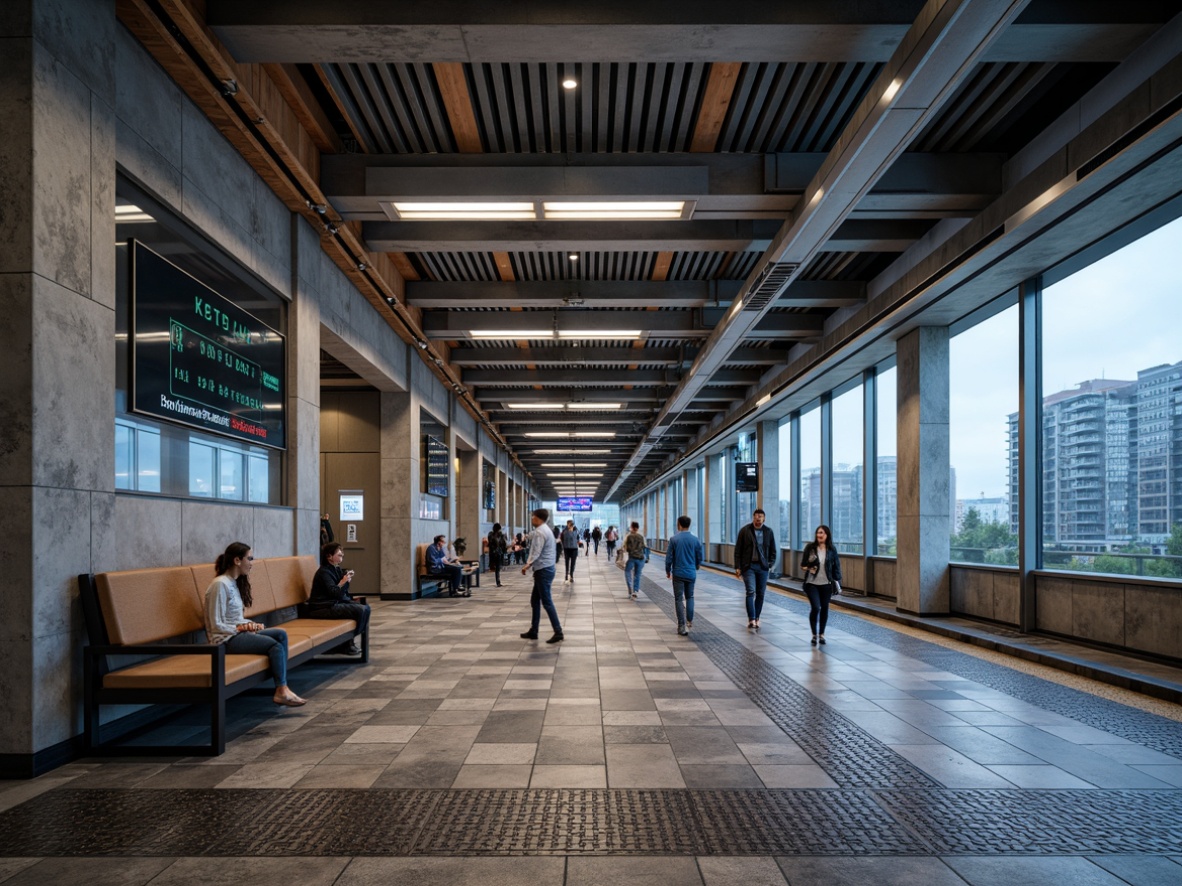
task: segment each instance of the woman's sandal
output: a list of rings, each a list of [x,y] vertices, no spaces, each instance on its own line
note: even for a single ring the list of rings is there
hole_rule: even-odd
[[[273,703],[283,706],[298,707],[307,704],[306,700],[296,696],[291,697],[277,698],[272,697]]]

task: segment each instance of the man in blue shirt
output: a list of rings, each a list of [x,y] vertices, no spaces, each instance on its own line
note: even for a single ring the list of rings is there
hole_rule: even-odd
[[[692,518],[684,515],[678,518],[677,523],[678,532],[670,539],[665,560],[667,578],[672,578],[679,635],[685,636],[692,627],[694,602],[693,595],[697,572],[704,559],[703,547],[699,539],[689,531]]]
[[[538,639],[541,609],[545,609],[555,634],[546,643],[558,643],[564,640],[562,627],[552,600],[551,587],[555,576],[556,560],[556,541],[553,531],[546,525],[549,515],[548,509],[540,508],[532,512],[531,523],[535,530],[527,535],[529,550],[526,563],[522,570],[523,576],[533,569],[533,589],[531,599],[532,620],[530,630],[520,635],[524,639]]]
[[[458,596],[463,576],[463,568],[459,561],[448,556],[446,550],[446,536],[439,535],[434,538],[433,544],[426,549],[428,574],[447,576],[450,582],[449,596]]]

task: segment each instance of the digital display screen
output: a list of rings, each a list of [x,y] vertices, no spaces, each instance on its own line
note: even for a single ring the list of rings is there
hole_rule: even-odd
[[[758,483],[758,462],[753,462],[749,463],[737,462],[735,468],[736,491],[740,493],[756,492],[759,490]]]
[[[430,435],[425,435],[426,463],[426,493],[447,498],[449,489],[449,482],[448,447],[442,440]]]
[[[285,337],[140,243],[133,242],[131,331],[132,411],[270,448],[285,449]]]
[[[557,500],[557,511],[566,513],[575,512],[591,512],[593,500],[591,497],[559,497]]]
[[[339,497],[340,501],[340,521],[344,522],[351,521],[364,521],[364,495],[360,493],[340,493]]]
[[[486,510],[494,510],[496,506],[496,485],[491,481],[486,481],[484,485],[484,500],[483,505]]]

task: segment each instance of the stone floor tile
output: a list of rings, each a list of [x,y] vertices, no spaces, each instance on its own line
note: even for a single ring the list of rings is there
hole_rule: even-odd
[[[685,765],[700,764],[728,764],[747,765],[747,760],[727,731],[720,726],[711,727],[671,726],[666,725],[665,731],[679,764]]]
[[[777,861],[790,886],[811,886],[818,883],[827,886],[919,886],[965,886],[965,882],[938,858],[804,857],[778,857]]]
[[[438,710],[428,717],[427,725],[437,726],[458,725],[483,725],[489,713],[485,711],[453,710]]]
[[[746,764],[692,763],[688,764],[682,763],[680,767],[687,788],[700,790],[761,788],[765,785],[753,768]]]
[[[1182,866],[1170,858],[1149,856],[1097,856],[1088,858],[1092,863],[1115,875],[1132,886],[1175,886],[1182,881]]]
[[[836,788],[837,784],[833,780],[821,767],[815,764],[759,764],[752,767],[767,788],[782,789]]]
[[[701,886],[702,880],[695,859],[670,857],[662,858],[628,857],[572,857],[568,859],[565,886]]]
[[[321,764],[314,767],[292,787],[298,789],[325,788],[370,788],[387,767],[381,764]]]
[[[604,711],[655,711],[656,707],[652,696],[647,689],[609,689],[605,687],[601,691],[601,703]]]
[[[362,726],[345,739],[343,743],[354,744],[393,743],[404,744],[410,741],[422,727],[414,725],[395,725],[391,726]]]
[[[251,763],[242,766],[214,787],[222,789],[291,788],[314,767],[308,764],[294,766],[282,763]]]
[[[567,788],[602,789],[607,787],[606,765],[551,765],[535,764],[529,784],[529,788]]]
[[[204,789],[215,787],[236,772],[241,767],[235,764],[225,765],[198,766],[192,765],[172,765],[138,784],[137,787],[147,789],[177,789],[181,788]]]
[[[37,864],[41,859],[34,857],[8,857],[6,858],[0,858],[0,883],[4,882],[9,878],[28,867]]]
[[[792,765],[813,764],[813,759],[794,742],[786,738],[781,742],[769,743],[747,742],[738,742],[737,746],[747,761],[753,765]]]
[[[948,857],[943,861],[972,886],[1042,886],[1049,883],[1071,884],[1071,886],[1122,886],[1123,880],[1084,858],[1071,858]]]
[[[544,727],[554,726],[577,725],[594,725],[599,726],[602,722],[603,713],[598,706],[596,698],[596,705],[556,706],[552,703],[546,712]]]
[[[668,743],[668,738],[663,727],[659,726],[603,726],[604,743],[609,744],[635,744]]]
[[[990,765],[986,767],[1016,787],[1030,789],[1086,789],[1095,786],[1054,766],[1045,764],[1035,765],[1003,765]]]
[[[602,721],[605,726],[661,726],[661,715],[655,710],[603,710]]]
[[[925,772],[945,787],[953,789],[984,788],[1007,788],[1013,786],[999,775],[956,751],[938,744],[906,745],[891,744],[891,749]]]
[[[387,743],[376,743],[372,744],[343,744],[323,759],[319,765],[334,765],[347,764],[358,765],[379,764],[384,767],[389,765],[400,753],[404,749],[405,745]]]
[[[538,747],[536,743],[484,743],[478,742],[473,744],[464,762],[468,765],[489,764],[532,764]]]
[[[787,882],[782,872],[774,859],[765,857],[727,857],[705,856],[698,858],[698,865],[705,886],[786,886]]]
[[[437,710],[491,711],[498,698],[494,695],[489,697],[448,697],[442,700]]]
[[[529,787],[533,767],[527,764],[481,764],[479,765],[464,765],[459,771],[451,787],[454,789],[523,788]]]
[[[136,886],[148,883],[174,863],[173,858],[46,858],[33,864],[14,867],[11,877],[2,881],[7,886],[67,886],[71,884],[85,884],[89,886]],[[2,859],[0,863],[0,873],[4,872],[4,863],[10,859]]]
[[[685,782],[671,748],[667,745],[647,745],[609,745],[605,747],[608,772],[608,784],[610,788],[685,788]]]
[[[539,711],[491,711],[481,727],[476,740],[482,743],[536,743],[540,736],[546,712]]]
[[[397,758],[378,778],[373,784],[372,788],[385,789],[418,788],[450,788],[462,766],[462,762],[455,762],[431,759],[403,761]]]
[[[492,858],[468,857],[447,858],[434,857],[415,857],[411,858],[357,858],[352,861],[333,886],[386,886],[397,883],[418,886],[520,886],[525,883],[542,884],[562,884],[567,860],[560,858],[524,857]]]
[[[678,726],[721,727],[721,723],[712,711],[686,710],[669,710],[660,712],[662,724],[667,727],[674,727]]]

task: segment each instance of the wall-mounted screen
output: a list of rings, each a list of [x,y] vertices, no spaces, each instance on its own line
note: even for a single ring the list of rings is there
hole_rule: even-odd
[[[735,467],[735,473],[736,491],[740,493],[758,492],[758,462],[736,462]]]
[[[558,497],[556,511],[565,513],[578,512],[591,512],[593,501],[592,497]]]
[[[340,521],[364,521],[364,493],[354,490],[341,490],[339,493],[340,511]]]
[[[132,243],[131,327],[132,409],[139,413],[275,449],[285,449],[285,337],[140,243]]]
[[[425,435],[426,477],[426,493],[447,498],[449,490],[449,465],[448,448],[445,442],[431,435]]]
[[[496,487],[494,482],[490,481],[484,482],[483,499],[483,507],[488,510],[494,510],[496,507]]]

